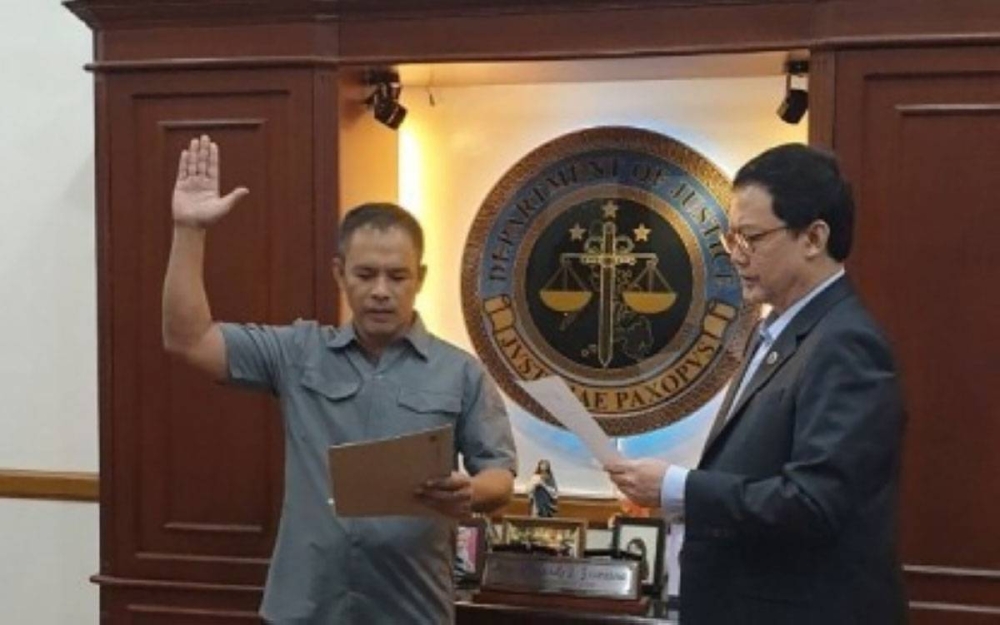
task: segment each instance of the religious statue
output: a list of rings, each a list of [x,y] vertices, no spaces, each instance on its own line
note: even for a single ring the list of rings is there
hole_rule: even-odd
[[[528,494],[530,505],[530,515],[536,517],[554,517],[558,511],[558,488],[548,460],[543,459],[538,462],[534,473],[529,480]]]

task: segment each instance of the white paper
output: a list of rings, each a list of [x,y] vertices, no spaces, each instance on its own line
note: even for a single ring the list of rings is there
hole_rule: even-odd
[[[548,376],[537,380],[518,382],[522,387],[531,396],[555,418],[581,439],[595,458],[604,466],[623,460],[613,441],[606,435],[595,419],[585,408],[562,378],[557,376]]]

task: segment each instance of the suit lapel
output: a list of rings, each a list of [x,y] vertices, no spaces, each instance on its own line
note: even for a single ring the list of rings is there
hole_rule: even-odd
[[[853,295],[853,290],[845,276],[830,285],[805,306],[792,320],[764,356],[753,376],[731,410],[732,415],[706,442],[703,458],[722,434],[728,431],[739,418],[750,399],[756,395],[779,369],[790,359],[797,349],[801,341],[838,301]],[[732,400],[733,386],[738,385],[738,381],[734,379],[720,410],[726,410],[726,415]],[[747,353],[745,359],[752,358],[752,354]]]
[[[792,355],[798,347],[798,336],[790,334],[791,324],[769,348],[732,410],[733,415],[728,422],[734,421],[746,404],[767,382],[771,377]]]
[[[740,364],[732,378],[728,387],[722,403],[716,414],[707,436],[703,452],[720,431],[725,423],[725,416],[729,414],[732,404],[741,381],[755,351],[761,337],[760,331],[764,320],[759,320],[753,327],[750,334],[750,339],[745,345]]]

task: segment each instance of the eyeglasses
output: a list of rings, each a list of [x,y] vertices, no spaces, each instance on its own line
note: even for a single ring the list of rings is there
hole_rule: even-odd
[[[781,226],[753,234],[746,234],[738,230],[734,230],[728,231],[722,234],[720,241],[725,251],[731,255],[737,249],[741,252],[748,255],[754,253],[755,249],[755,244],[770,235],[777,232],[788,229],[788,226]]]

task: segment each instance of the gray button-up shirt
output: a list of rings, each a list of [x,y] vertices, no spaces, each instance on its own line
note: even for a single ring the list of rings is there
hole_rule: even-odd
[[[454,547],[454,524],[429,518],[391,517],[352,519],[337,517],[329,505],[330,491],[326,454],[329,445],[402,435],[446,424],[454,425],[455,445],[470,475],[490,467],[516,471],[514,444],[502,397],[480,363],[465,352],[429,334],[418,318],[405,338],[388,347],[375,364],[364,357],[351,325],[337,329],[302,320],[290,326],[223,324],[230,382],[270,391],[279,397],[285,420],[285,476],[282,515],[260,614],[269,622],[284,625],[449,623],[454,620],[452,570]],[[392,462],[393,458],[372,458],[372,462]]]

